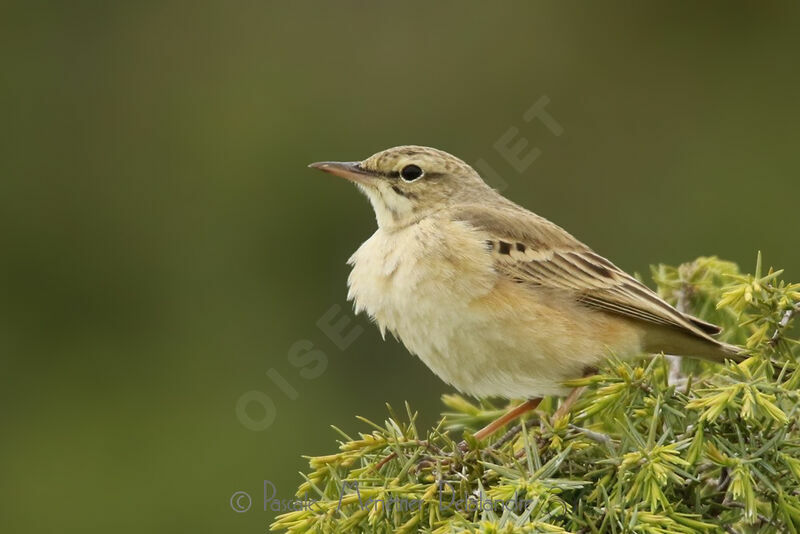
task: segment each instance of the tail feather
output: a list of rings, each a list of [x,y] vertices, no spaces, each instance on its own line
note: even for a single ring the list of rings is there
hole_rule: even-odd
[[[684,314],[684,317],[692,323],[696,327],[706,334],[710,335],[714,335],[718,334],[722,331],[721,327],[711,323],[702,320],[687,314]]]
[[[739,363],[745,360],[747,356],[742,348],[735,345],[716,341],[716,345],[709,356],[703,355],[699,356],[717,362],[723,362],[727,359]]]
[[[722,363],[726,360],[731,360],[737,363],[744,361],[747,357],[742,348],[734,345],[718,341],[704,333],[677,332],[671,328],[648,328],[644,340],[644,349],[651,353],[662,353],[679,356],[697,357],[716,362]]]

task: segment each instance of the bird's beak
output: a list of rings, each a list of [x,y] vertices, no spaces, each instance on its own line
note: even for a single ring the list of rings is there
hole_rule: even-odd
[[[328,173],[335,175],[360,184],[368,184],[375,175],[361,167],[359,162],[339,162],[328,161],[324,162],[310,163],[309,167],[321,170]]]

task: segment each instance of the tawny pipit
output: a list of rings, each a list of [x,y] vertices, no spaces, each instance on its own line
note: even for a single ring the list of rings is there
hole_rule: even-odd
[[[568,392],[562,382],[589,374],[608,356],[633,357],[644,352],[699,357],[721,362],[726,358],[737,359],[737,349],[711,338],[720,328],[676,310],[649,289],[553,223],[513,203],[488,186],[470,166],[444,151],[418,146],[402,146],[382,151],[361,162],[319,162],[310,166],[353,181],[369,199],[376,214],[378,230],[350,257],[349,296],[355,303],[356,312],[366,311],[384,334],[388,329],[442,379],[468,395],[534,399],[546,395],[562,395]]]

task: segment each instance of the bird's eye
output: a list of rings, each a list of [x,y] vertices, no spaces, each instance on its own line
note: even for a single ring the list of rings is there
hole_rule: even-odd
[[[415,180],[419,178],[424,174],[422,169],[419,166],[412,164],[406,166],[400,171],[400,175],[405,181],[410,182]]]

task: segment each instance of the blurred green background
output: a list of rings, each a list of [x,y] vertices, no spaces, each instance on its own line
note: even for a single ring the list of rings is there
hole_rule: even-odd
[[[767,263],[787,268],[787,279],[800,280],[796,222],[800,184],[800,90],[798,8],[781,3],[676,8],[667,4],[449,3],[65,2],[7,4],[0,8],[0,102],[0,224],[2,303],[0,307],[0,422],[0,529],[4,532],[262,532],[274,514],[261,510],[261,481],[270,479],[287,499],[300,481],[301,454],[324,454],[336,448],[331,423],[351,433],[367,429],[354,414],[382,421],[386,403],[412,402],[424,426],[435,420],[446,387],[391,338],[385,342],[363,316],[352,320],[365,331],[343,351],[315,324],[328,309],[342,308],[333,321],[352,317],[345,289],[347,257],[376,227],[367,201],[346,183],[306,168],[314,160],[363,158],[386,147],[411,143],[440,147],[472,163],[482,158],[504,178],[508,197],[557,222],[628,270],[646,273],[649,263],[675,263],[714,253],[751,269],[760,248]],[[512,127],[542,154],[523,173],[516,172],[493,146]],[[237,400],[252,390],[275,405],[274,420],[265,431],[248,430],[236,412]],[[311,380],[288,358],[291,346],[305,339],[328,358],[325,372]],[[556,137],[538,121],[525,122],[522,114],[544,95],[564,134]],[[238,490],[253,494],[253,509],[234,513],[228,499]],[[268,415],[257,403],[248,406],[247,417],[264,421]]]

